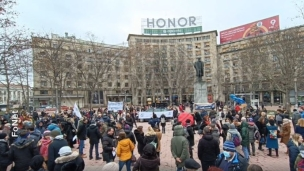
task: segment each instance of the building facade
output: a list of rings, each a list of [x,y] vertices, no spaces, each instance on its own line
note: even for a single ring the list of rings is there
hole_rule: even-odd
[[[208,32],[204,32],[191,34],[175,35],[141,35],[129,34],[128,38],[131,69],[130,74],[132,81],[131,80],[132,94],[132,100],[133,104],[146,104],[149,102],[169,101],[173,104],[176,104],[189,101],[194,99],[194,88],[195,74],[194,63],[199,57],[204,63],[204,78],[207,83],[208,95],[208,101],[211,102],[219,98],[218,85],[219,81],[217,77],[217,31],[212,31]]]
[[[30,87],[29,89],[26,87],[28,86],[23,86],[23,89],[21,85],[15,84],[11,84],[10,87],[10,92],[8,92],[7,91],[6,85],[0,85],[0,104],[7,104],[8,94],[10,93],[10,103],[12,104],[19,105],[23,105],[26,101],[26,99],[28,95],[27,91],[28,89],[30,98],[29,96],[30,100],[33,95],[32,88]]]
[[[130,101],[130,87],[128,75],[128,55],[127,48],[122,45],[110,45],[94,42],[94,40],[88,41],[77,39],[73,36],[69,36],[66,32],[66,35],[62,37],[53,33],[50,37],[33,37],[34,46],[33,49],[34,63],[34,81],[33,98],[35,107],[46,106],[73,106],[75,102],[81,107],[95,107],[107,104],[107,101],[122,101],[120,100]]]

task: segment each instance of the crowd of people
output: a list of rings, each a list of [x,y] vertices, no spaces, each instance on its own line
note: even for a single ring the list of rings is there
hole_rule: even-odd
[[[58,115],[49,115],[43,112],[39,115],[35,111],[30,115],[24,112],[19,115],[17,125],[12,121],[13,117],[9,114],[1,115],[0,152],[0,171],[6,171],[9,165],[16,171],[42,171],[46,170],[51,171],[70,170],[81,171],[85,169],[85,163],[83,159],[87,157],[91,160],[102,160],[106,162],[102,170],[121,171],[124,165],[128,171],[160,171],[161,139],[165,135],[167,119],[163,115],[159,118],[155,113],[149,121],[149,126],[145,128],[136,125],[136,109],[130,107],[125,115],[116,116],[112,113],[104,110],[82,112],[82,117],[78,117],[71,112],[66,111]],[[174,108],[175,112],[172,124],[173,136],[171,140],[171,152],[176,164],[177,171],[187,170],[189,171],[201,169],[205,171],[263,171],[259,165],[249,165],[250,156],[256,156],[256,141],[258,141],[258,150],[263,151],[265,146],[269,149],[268,156],[273,156],[272,152],[275,151],[275,157],[279,157],[278,152],[278,146],[279,140],[287,146],[290,159],[290,171],[296,170],[304,166],[304,149],[301,145],[304,134],[304,113],[302,108],[292,114],[292,122],[295,128],[295,134],[291,135],[291,124],[286,116],[283,109],[278,109],[276,116],[267,116],[265,109],[242,111],[239,106],[232,108],[224,106],[218,110],[203,111],[192,114],[193,120],[188,119],[183,123],[178,120],[178,109]],[[193,150],[195,144],[194,135],[196,131],[201,137],[197,145],[197,157],[201,162],[194,161]],[[89,139],[89,157],[83,151],[86,139]],[[133,152],[136,147],[140,156],[137,159]],[[18,128],[17,137],[13,137],[11,133],[17,129]],[[100,142],[102,146],[102,152],[98,150]],[[223,149],[219,149],[221,141]],[[114,161],[118,157],[118,164]]]

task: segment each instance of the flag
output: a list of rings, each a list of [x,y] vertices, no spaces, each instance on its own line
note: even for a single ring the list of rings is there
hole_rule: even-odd
[[[76,116],[80,118],[81,120],[82,116],[76,103],[75,102],[73,109],[74,112]]]

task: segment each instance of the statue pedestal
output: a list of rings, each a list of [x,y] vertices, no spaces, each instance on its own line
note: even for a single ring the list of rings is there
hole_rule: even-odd
[[[208,96],[207,89],[207,85],[205,81],[203,81],[199,80],[201,81],[196,81],[194,84],[194,103],[208,103]]]

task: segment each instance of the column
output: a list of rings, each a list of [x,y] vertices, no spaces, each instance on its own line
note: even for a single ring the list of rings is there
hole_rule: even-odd
[[[263,92],[259,92],[259,102],[263,102]]]
[[[273,106],[274,102],[274,92],[272,90],[270,94],[271,100],[272,101],[270,101]]]

